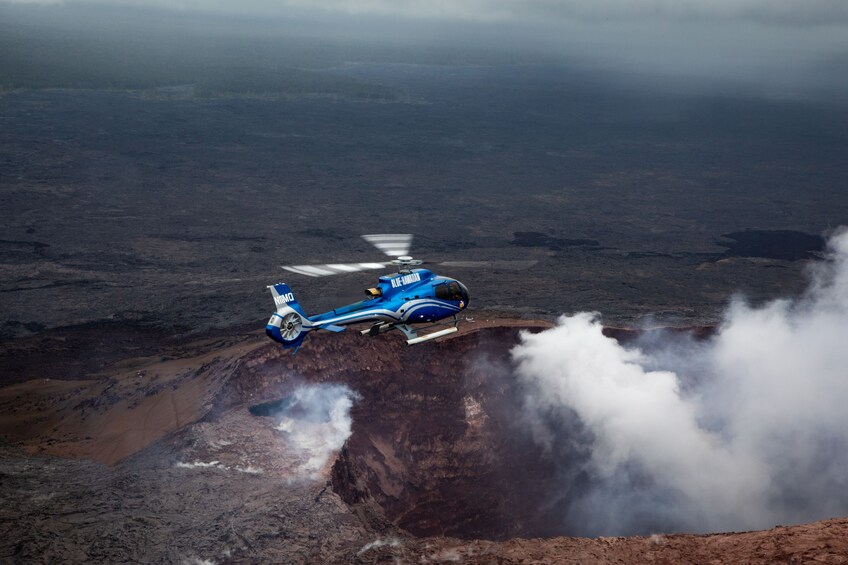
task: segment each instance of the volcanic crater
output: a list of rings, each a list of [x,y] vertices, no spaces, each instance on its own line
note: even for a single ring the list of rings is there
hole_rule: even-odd
[[[517,341],[517,328],[488,328],[426,347],[405,347],[395,339],[362,340],[357,336],[314,340],[293,358],[281,350],[263,350],[238,382],[240,398],[267,398],[280,384],[288,390],[296,383],[344,383],[359,396],[351,408],[352,432],[332,466],[330,479],[333,490],[351,506],[370,499],[378,503],[390,521],[414,535],[499,540],[515,537],[547,537],[567,532],[562,522],[562,500],[551,499],[552,483],[558,480],[557,468],[522,423],[522,395],[509,371],[509,348]],[[251,405],[253,415],[274,418],[288,403],[286,397]],[[293,380],[279,377],[294,374]]]
[[[406,347],[397,337],[365,338],[355,333],[313,336],[295,357],[256,335],[232,342],[204,342],[190,358],[183,343],[176,357],[165,353],[131,359],[73,379],[31,379],[0,389],[4,508],[0,522],[11,533],[0,546],[0,555],[21,560],[48,555],[76,555],[80,560],[257,562],[377,562],[390,558],[418,562],[452,561],[517,563],[526,558],[567,562],[661,559],[674,561],[713,558],[773,563],[778,553],[806,559],[825,557],[835,563],[848,553],[848,519],[734,536],[734,546],[721,545],[722,536],[669,535],[662,538],[560,538],[580,529],[567,520],[569,500],[588,485],[581,468],[588,457],[585,434],[576,418],[553,451],[538,441],[524,416],[522,386],[513,374],[510,351],[522,331],[539,331],[551,325],[545,322],[507,321],[489,324],[481,320],[453,338],[419,347]],[[305,426],[320,440],[328,420],[340,416],[332,405],[317,416],[291,410],[300,389],[344,386],[350,398],[347,439],[323,459],[298,445],[293,429]],[[629,340],[630,333],[608,329],[607,334]]]

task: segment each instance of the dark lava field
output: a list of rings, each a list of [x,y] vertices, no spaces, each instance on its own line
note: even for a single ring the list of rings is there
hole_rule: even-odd
[[[667,324],[715,322],[731,294],[741,292],[754,300],[790,294],[803,287],[803,264],[822,249],[822,234],[846,221],[848,110],[798,102],[698,97],[673,91],[662,98],[634,87],[611,94],[600,78],[551,66],[455,67],[356,64],[334,72],[403,90],[409,96],[401,101],[371,102],[334,97],[151,99],[136,91],[14,90],[0,94],[0,303],[3,337],[14,338],[53,328],[108,321],[189,331],[258,326],[271,305],[264,286],[284,278],[279,264],[376,261],[382,256],[357,236],[364,233],[415,233],[413,256],[434,261],[535,259],[532,271],[448,269],[472,290],[472,308],[535,317],[585,310],[602,312],[607,322],[638,324],[650,319]],[[309,314],[357,299],[375,278],[367,272],[340,279],[287,279]]]

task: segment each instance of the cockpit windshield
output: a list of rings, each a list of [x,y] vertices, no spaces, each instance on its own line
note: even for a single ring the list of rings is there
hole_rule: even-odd
[[[470,302],[470,296],[467,288],[464,284],[457,282],[461,290],[461,293],[464,301],[466,305]]]
[[[457,281],[451,281],[438,285],[435,288],[435,297],[444,300],[463,301],[468,302],[468,292],[466,287]]]

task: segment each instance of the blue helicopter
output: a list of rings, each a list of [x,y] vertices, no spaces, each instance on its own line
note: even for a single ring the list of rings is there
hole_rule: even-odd
[[[343,332],[349,324],[372,323],[370,327],[359,332],[366,336],[376,336],[395,329],[403,333],[408,345],[423,343],[458,331],[458,313],[468,307],[470,297],[467,287],[458,280],[438,275],[427,269],[417,267],[423,262],[408,255],[412,240],[412,234],[375,234],[361,236],[388,256],[396,258],[388,262],[283,266],[286,271],[306,276],[316,277],[385,268],[394,264],[398,269],[396,273],[379,277],[377,286],[365,290],[368,299],[311,317],[306,315],[288,285],[282,282],[269,286],[276,308],[266,326],[266,333],[271,339],[296,352],[309,332],[319,330]],[[464,262],[442,262],[441,266],[462,267],[529,268],[536,261],[468,261]],[[448,326],[422,335],[417,332],[443,327]],[[425,326],[413,328],[413,324]]]

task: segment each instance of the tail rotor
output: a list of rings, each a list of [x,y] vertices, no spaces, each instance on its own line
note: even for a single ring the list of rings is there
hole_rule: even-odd
[[[284,341],[293,341],[299,336],[303,329],[303,323],[300,315],[296,312],[291,312],[281,317],[280,328],[280,334]]]

